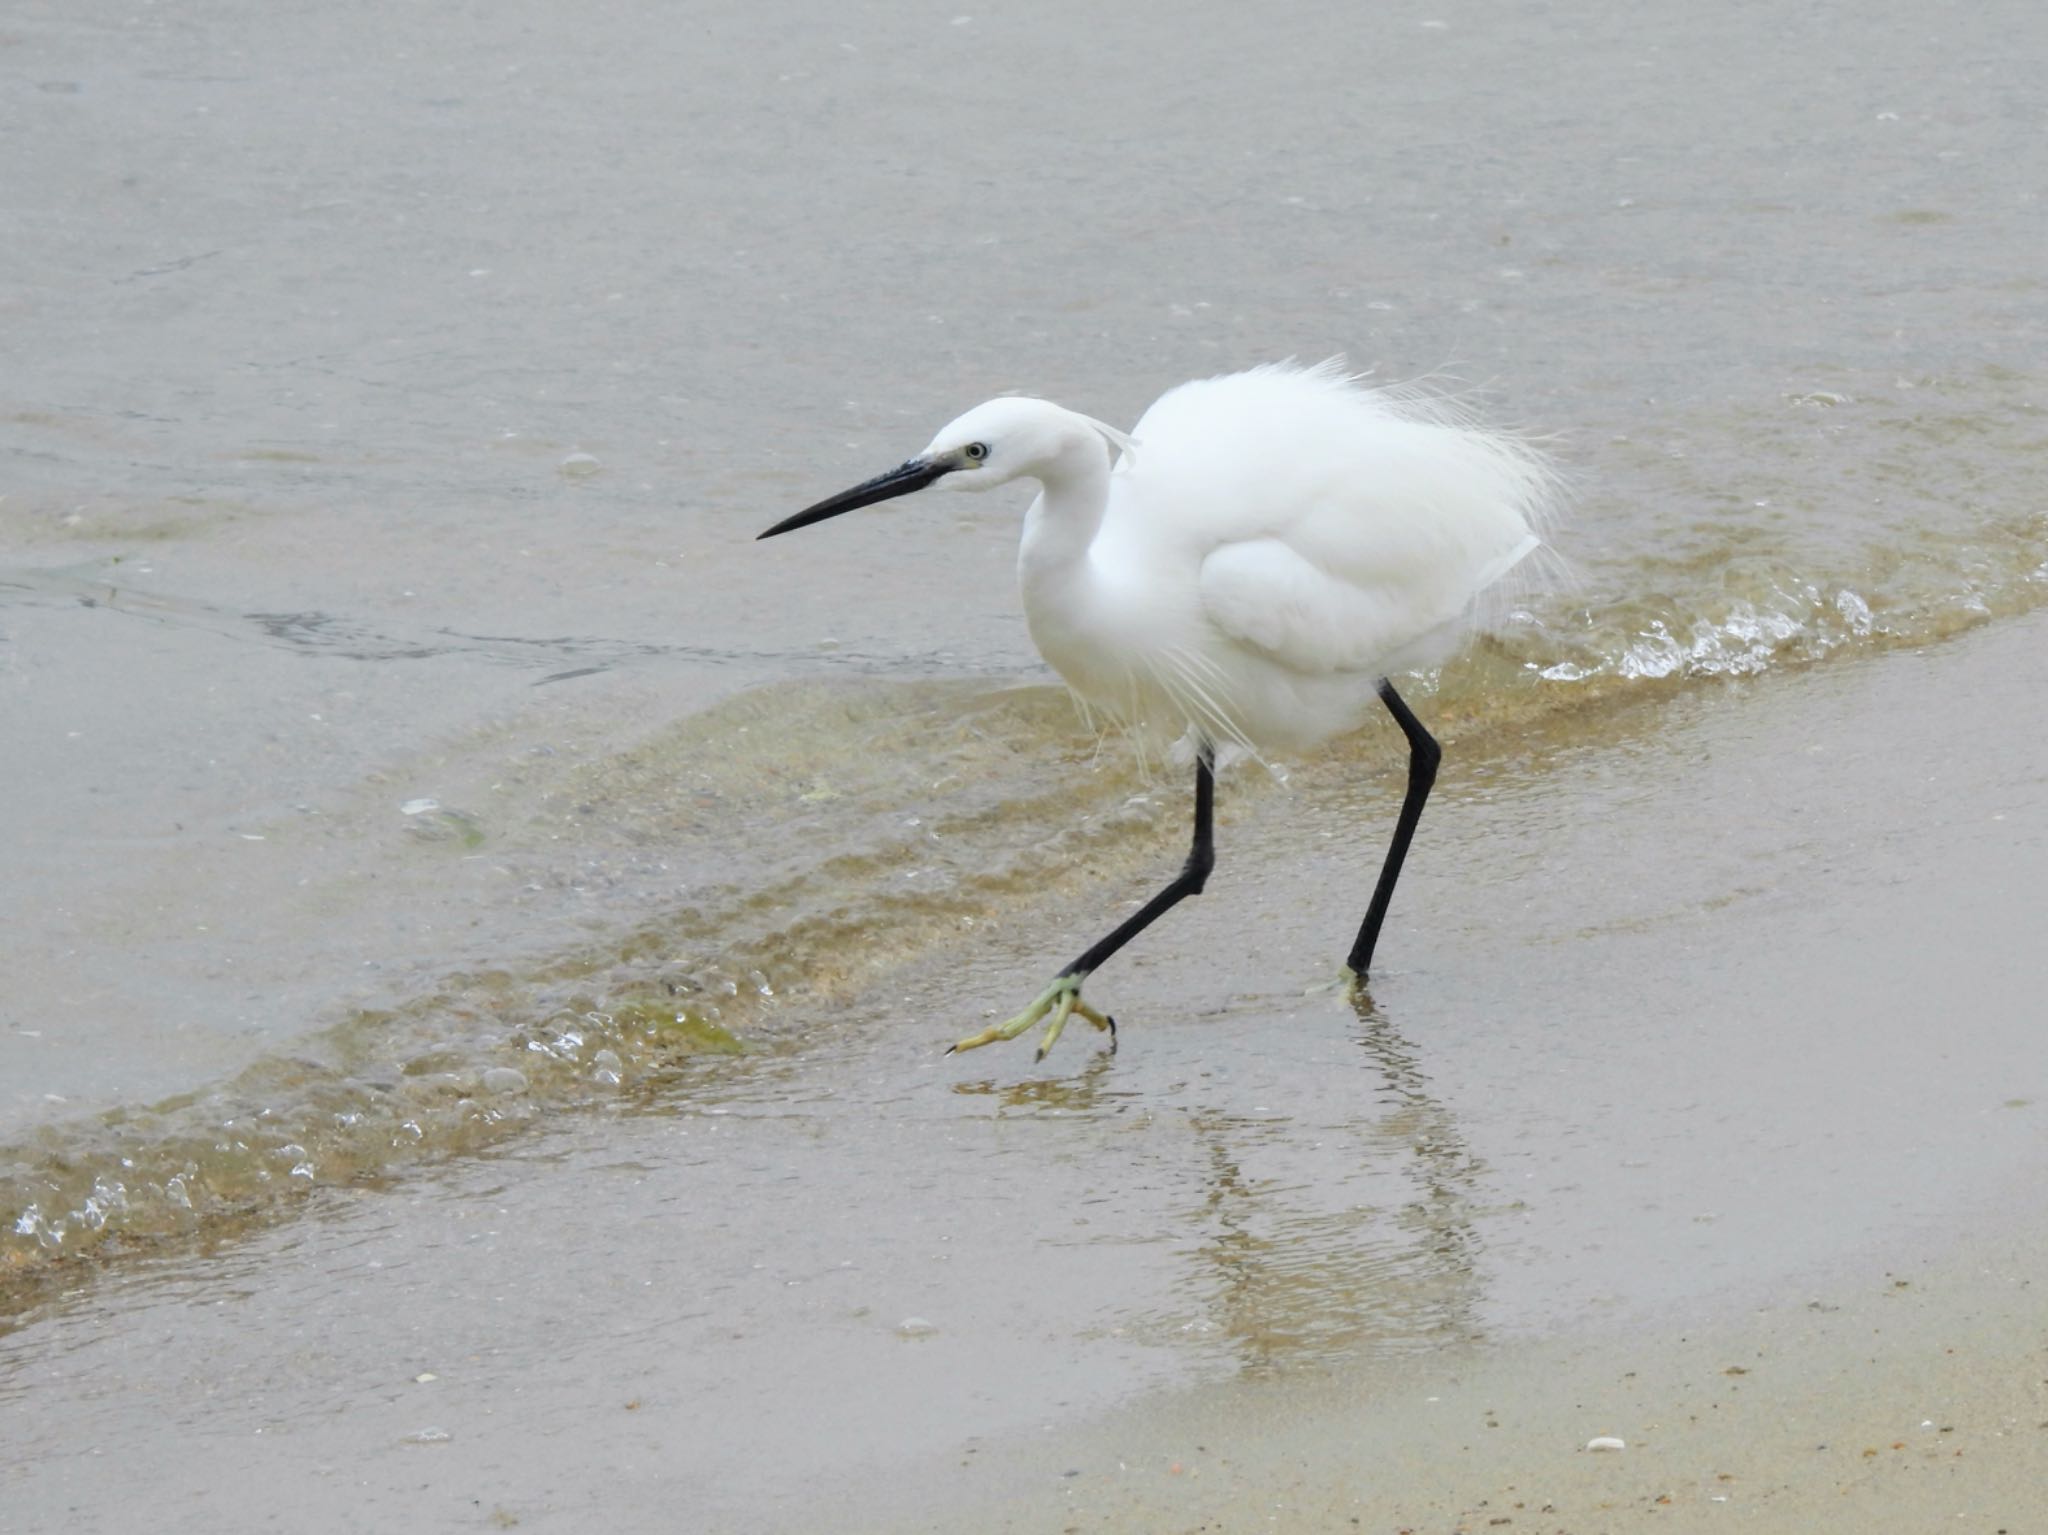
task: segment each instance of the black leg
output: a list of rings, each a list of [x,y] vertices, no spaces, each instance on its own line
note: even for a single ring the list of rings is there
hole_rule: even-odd
[[[1401,868],[1441,760],[1441,747],[1404,704],[1389,682],[1381,680],[1378,694],[1407,738],[1411,750],[1408,785],[1391,844],[1367,912],[1348,961],[1349,969],[1362,981],[1367,978],[1375,947]]]
[[[1214,785],[1214,753],[1205,743],[1198,753],[1193,844],[1181,873],[1143,907],[1063,970],[1029,1007],[1014,1017],[955,1043],[947,1053],[976,1049],[999,1040],[1012,1039],[1041,1019],[1051,1019],[1035,1057],[1042,1061],[1072,1016],[1078,1015],[1115,1036],[1114,1020],[1081,1002],[1080,991],[1086,977],[1186,896],[1201,893],[1214,864],[1212,829]]]
[[[1181,873],[1137,912],[1061,972],[1061,976],[1082,980],[1183,898],[1200,893],[1214,865],[1212,829],[1213,801],[1213,750],[1205,743],[1198,752],[1193,845]]]

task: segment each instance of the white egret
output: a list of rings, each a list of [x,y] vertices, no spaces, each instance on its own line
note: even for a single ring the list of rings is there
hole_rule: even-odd
[[[1317,367],[1280,364],[1181,385],[1158,399],[1129,435],[1041,399],[997,398],[960,415],[908,462],[791,516],[758,536],[765,539],[934,484],[980,491],[1027,477],[1041,486],[1024,519],[1018,571],[1029,630],[1040,652],[1087,705],[1132,730],[1192,745],[1196,771],[1193,847],[1180,874],[1142,908],[1062,971],[1024,1011],[952,1046],[959,1051],[1014,1037],[1047,1018],[1040,1060],[1074,1014],[1113,1033],[1114,1021],[1080,999],[1083,983],[1114,953],[1183,898],[1200,893],[1212,868],[1213,778],[1219,752],[1304,748],[1360,725],[1377,698],[1403,731],[1410,748],[1408,785],[1388,853],[1346,966],[1349,979],[1362,983],[1441,753],[1387,677],[1443,658],[1471,616],[1477,597],[1538,548],[1557,480],[1542,454],[1524,439],[1485,430],[1448,404],[1415,391],[1368,387],[1334,360]]]

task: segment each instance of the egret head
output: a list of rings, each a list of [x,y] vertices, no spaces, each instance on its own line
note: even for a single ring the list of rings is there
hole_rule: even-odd
[[[939,483],[953,489],[986,490],[1026,475],[1044,479],[1077,450],[1102,457],[1106,447],[1129,450],[1132,442],[1113,428],[1043,400],[1009,396],[978,405],[943,428],[922,453],[891,470],[803,510],[757,536],[764,539]]]
[[[1043,400],[1008,396],[978,405],[941,429],[921,457],[954,465],[944,481],[948,489],[986,490],[1051,466],[1078,441],[1093,441],[1086,419]]]

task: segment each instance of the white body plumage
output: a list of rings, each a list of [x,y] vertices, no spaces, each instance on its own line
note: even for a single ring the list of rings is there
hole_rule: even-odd
[[[1556,481],[1542,456],[1523,440],[1478,428],[1438,399],[1361,384],[1332,363],[1310,368],[1280,364],[1178,386],[1144,414],[1129,438],[1043,400],[1001,399],[976,408],[942,430],[924,456],[933,460],[985,442],[986,458],[944,482],[972,489],[1028,474],[1044,487],[1026,516],[1018,564],[1029,630],[1040,652],[1089,706],[1158,740],[1193,731],[1220,748],[1299,750],[1359,724],[1383,675],[1439,661],[1466,625],[1477,597],[1537,549]]]

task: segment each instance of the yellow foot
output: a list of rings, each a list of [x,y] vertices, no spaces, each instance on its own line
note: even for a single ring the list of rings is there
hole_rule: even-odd
[[[948,1049],[947,1054],[973,1049],[999,1041],[1013,1039],[1050,1014],[1050,1019],[1034,1059],[1041,1062],[1059,1038],[1071,1016],[1077,1015],[1115,1037],[1115,1020],[1082,1001],[1080,994],[1085,974],[1062,974],[1022,1012],[1007,1020],[959,1041]]]

